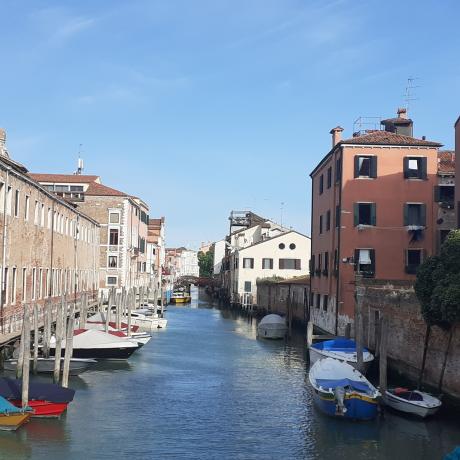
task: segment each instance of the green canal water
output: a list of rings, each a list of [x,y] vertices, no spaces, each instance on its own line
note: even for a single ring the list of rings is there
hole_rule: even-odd
[[[194,299],[190,307],[169,307],[167,314],[169,321],[167,329],[156,332],[152,340],[126,363],[99,364],[97,368],[71,379],[71,386],[77,390],[75,398],[62,420],[33,420],[15,433],[0,432],[0,459],[86,460],[99,459],[335,459],[440,459],[460,442],[460,420],[452,415],[442,415],[428,421],[419,421],[388,413],[383,420],[365,423],[355,423],[328,418],[317,411],[312,403],[312,393],[308,381],[308,365],[302,337],[296,336],[286,342],[256,340],[256,322],[227,310],[221,310],[204,300]]]

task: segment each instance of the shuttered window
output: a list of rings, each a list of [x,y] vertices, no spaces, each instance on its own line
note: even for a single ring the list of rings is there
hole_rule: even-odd
[[[376,224],[376,203],[354,203],[354,226],[360,225],[364,225],[375,226]]]
[[[403,212],[404,226],[426,226],[426,205],[421,203],[406,203],[403,208]]]
[[[329,231],[331,226],[331,212],[332,211],[328,210],[326,216],[326,231]]]
[[[366,156],[358,155],[354,157],[354,178],[377,178],[377,156]]]
[[[324,178],[323,173],[320,177],[319,188],[319,194],[321,195],[323,193],[324,189]]]
[[[299,259],[279,259],[279,269],[301,270],[301,260]]]
[[[243,258],[243,268],[248,269],[253,269],[254,267],[254,258]]]
[[[340,206],[338,205],[336,205],[335,212],[335,226],[337,229],[340,225],[340,214],[341,214],[340,210]]]
[[[262,261],[262,269],[273,269],[273,259],[271,258],[263,258]]]
[[[331,187],[332,183],[332,167],[329,167],[327,171],[327,188],[329,189]]]
[[[427,180],[427,157],[404,157],[403,164],[404,178],[409,179],[418,179]]]
[[[355,249],[354,256],[355,267],[355,271],[359,271],[364,277],[375,277],[375,249]]]

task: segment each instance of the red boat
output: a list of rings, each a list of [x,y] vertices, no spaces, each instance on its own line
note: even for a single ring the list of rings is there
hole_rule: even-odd
[[[60,417],[67,408],[68,405],[73,399],[76,390],[65,388],[55,384],[50,384],[30,382],[29,387],[29,397],[28,406],[32,408],[33,412],[32,417],[48,417],[53,418]],[[0,395],[17,407],[22,407],[22,381],[8,378],[0,378]]]

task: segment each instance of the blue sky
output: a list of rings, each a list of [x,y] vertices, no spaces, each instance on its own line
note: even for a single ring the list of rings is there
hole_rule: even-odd
[[[150,205],[152,216],[166,215],[168,245],[198,246],[201,241],[220,239],[227,232],[229,210],[249,209],[279,221],[283,202],[283,223],[309,234],[310,188],[309,173],[331,146],[329,130],[340,123],[350,137],[355,119],[360,116],[392,116],[402,102],[408,76],[418,77],[417,100],[412,102],[410,113],[415,122],[415,135],[443,142],[447,148],[453,148],[453,123],[460,114],[460,34],[458,28],[459,0],[427,1],[229,0],[32,1],[0,0],[1,18],[0,125],[8,132],[8,145],[13,157],[34,172],[74,172],[80,143],[87,173],[102,175],[103,183],[144,198]]]

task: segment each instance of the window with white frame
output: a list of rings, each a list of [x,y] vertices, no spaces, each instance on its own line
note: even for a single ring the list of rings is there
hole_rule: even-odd
[[[36,268],[33,268],[32,271],[32,300],[35,300],[36,298]]]
[[[11,215],[12,211],[12,195],[13,195],[11,186],[8,186],[7,189],[7,202],[6,204],[7,208],[6,210],[8,215]]]
[[[118,264],[118,256],[108,256],[108,267],[111,268],[117,268]]]
[[[107,279],[107,283],[106,281],[107,286],[113,286],[117,285],[117,281],[118,277],[116,276],[108,276]]]
[[[262,261],[262,269],[273,269],[273,259],[271,258],[263,258]]]
[[[14,211],[14,217],[19,217],[20,196],[20,191],[16,189],[15,194]]]
[[[16,303],[17,285],[17,269],[18,268],[14,267],[12,269],[12,275],[11,294],[11,304],[15,304]]]
[[[118,212],[109,212],[109,223],[112,224],[119,224],[120,222],[120,213]]]
[[[25,197],[24,220],[27,221],[29,220],[29,214],[30,202],[30,198],[27,194]]]
[[[248,269],[253,269],[254,267],[254,258],[243,258],[243,268]]]
[[[26,301],[27,299],[27,268],[23,268],[22,271],[22,301]]]

